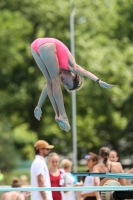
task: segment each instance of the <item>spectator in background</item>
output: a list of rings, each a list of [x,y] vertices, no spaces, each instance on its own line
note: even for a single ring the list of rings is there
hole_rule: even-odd
[[[61,168],[65,171],[66,175],[65,182],[65,186],[68,187],[79,186],[83,183],[79,183],[76,176],[75,176],[71,173],[72,167],[72,162],[70,160],[66,159],[65,159],[63,160],[62,160],[61,164]],[[76,200],[77,196],[75,192],[74,191],[70,191],[68,192],[64,192],[64,199],[67,200]]]
[[[109,160],[112,162],[117,162],[119,159],[117,151],[113,150],[110,151]]]
[[[25,175],[21,175],[20,178],[21,184],[24,186],[30,185],[28,181],[28,177]]]
[[[12,192],[7,192],[2,195],[1,200],[27,200],[25,199],[29,196],[27,195],[26,197],[25,192],[23,192],[19,191],[21,192],[14,191],[10,191]],[[11,187],[12,186],[14,188],[22,187],[21,186],[21,184],[18,178],[16,177],[14,177],[12,181]]]
[[[20,179],[21,184],[23,187],[30,186],[29,182],[28,181],[28,177],[26,175],[22,175],[21,174]],[[30,196],[31,192],[30,191],[28,192],[27,193],[26,191],[22,193],[26,195],[26,196]]]
[[[109,160],[112,162],[117,162],[119,159],[117,151],[113,150],[110,151]],[[128,179],[125,179],[126,185],[131,185],[132,184],[132,180]],[[123,172],[129,173],[133,173],[133,168],[127,171],[124,170]]]
[[[124,170],[123,169],[121,163],[117,162],[112,162],[109,160],[110,150],[108,147],[102,147],[99,152],[99,154],[101,162],[93,167],[93,172],[100,173],[123,173]],[[101,186],[106,185],[110,185],[114,186],[118,185],[117,186],[121,184],[122,185],[126,185],[126,183],[125,179],[121,178],[122,179],[114,178],[110,178],[100,177],[100,184]],[[99,184],[99,177],[94,177],[95,186],[98,186]],[[100,199],[100,195],[99,192],[96,192],[96,196],[98,200]],[[105,196],[107,193],[104,194],[104,195]]]
[[[91,152],[89,153],[87,153],[89,154],[85,156],[86,161],[86,165],[88,169],[87,172],[91,172],[93,171],[93,167],[98,163],[98,156],[95,154]],[[81,197],[82,196],[84,200],[96,200],[96,195],[95,191],[82,191],[81,193]],[[87,177],[83,177],[84,186],[94,186],[94,177],[92,176],[85,176]],[[100,183],[100,180],[99,181]]]
[[[99,156],[100,156],[101,163],[98,164],[93,167],[93,172],[104,173],[123,173],[124,171],[122,167],[121,163],[117,162],[111,162],[109,158],[110,153],[110,149],[107,147],[102,147],[99,152]],[[106,178],[102,177],[104,178],[100,178],[100,185],[102,185],[109,179],[111,178]],[[114,178],[113,180],[119,181],[122,184],[120,185],[125,185],[125,181],[122,179]],[[99,185],[99,181],[95,181],[97,182],[97,185]],[[94,178],[97,180],[97,177]]]
[[[50,155],[49,153],[48,160],[49,172],[50,176],[51,186],[54,187],[58,187],[65,186],[65,174],[64,172],[59,170],[58,168],[59,164],[59,155],[56,153],[51,153]],[[62,200],[63,198],[63,192],[57,191],[52,191],[52,194],[53,200]]]
[[[35,154],[35,158],[31,166],[30,172],[31,180],[31,187],[51,187],[49,172],[46,163],[45,158],[49,153],[52,148],[54,148],[54,146],[53,145],[49,145],[46,141],[42,140],[39,140],[35,143],[34,148]],[[32,191],[31,194],[31,200],[53,200],[52,196],[52,192],[50,191]]]

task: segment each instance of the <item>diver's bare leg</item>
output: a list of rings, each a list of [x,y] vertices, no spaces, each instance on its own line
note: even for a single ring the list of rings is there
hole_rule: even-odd
[[[45,65],[40,57],[36,52],[37,51],[34,51],[31,47],[31,52],[38,66],[39,67],[43,74],[46,78],[47,81],[48,79],[47,84],[49,81],[49,86],[46,87],[51,87],[52,83],[50,82],[50,78],[51,79],[47,70],[45,66]],[[52,104],[53,108],[55,112],[55,117],[58,118],[59,114],[58,108],[54,98],[53,99],[52,91],[51,93],[52,89],[53,88],[49,89],[49,96],[51,97],[49,97]]]
[[[69,131],[70,129],[70,127],[66,113],[63,100],[63,97],[60,85],[59,68],[58,60],[56,54],[56,48],[54,44],[52,43],[48,43],[41,45],[39,48],[39,52],[40,56],[45,64],[46,67],[48,71],[52,81],[52,88],[53,96],[55,100],[59,111],[59,115],[57,119],[56,117],[56,121],[58,122],[59,126],[63,128],[64,130]],[[48,91],[49,93],[49,90]]]

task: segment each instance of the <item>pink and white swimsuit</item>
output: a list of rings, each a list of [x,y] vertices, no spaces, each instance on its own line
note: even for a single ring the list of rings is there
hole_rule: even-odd
[[[32,44],[31,43],[31,48],[33,49],[39,54],[38,50],[40,46],[46,43],[54,43],[56,47],[56,51],[59,64],[59,68],[62,68],[66,70],[70,70],[68,68],[68,54],[69,50],[68,49],[62,42],[57,39],[53,38],[39,38],[35,40],[34,40]]]

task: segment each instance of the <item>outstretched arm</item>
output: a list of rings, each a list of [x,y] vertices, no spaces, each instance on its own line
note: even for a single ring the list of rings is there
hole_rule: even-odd
[[[42,108],[43,103],[47,96],[47,84],[46,84],[43,89],[41,94],[37,105],[34,111],[34,115],[39,121],[42,115],[41,106]]]
[[[82,75],[83,76],[87,76],[85,77],[89,78],[94,81],[98,83],[99,83],[100,86],[104,88],[110,88],[114,86],[102,81],[96,76],[90,72],[84,69],[80,66],[76,64],[74,71],[78,74]]]
[[[91,79],[92,80],[96,82],[98,79],[99,78],[90,72],[84,69],[80,66],[76,64],[75,68],[75,72],[83,76],[87,76],[86,77]]]
[[[74,73],[77,74],[84,76],[87,76],[85,77],[89,78],[94,81],[98,83],[99,83],[100,86],[104,88],[110,88],[114,86],[112,85],[111,85],[102,81],[96,76],[90,72],[84,69],[80,66],[76,64],[75,60],[71,53],[69,51],[69,70]]]

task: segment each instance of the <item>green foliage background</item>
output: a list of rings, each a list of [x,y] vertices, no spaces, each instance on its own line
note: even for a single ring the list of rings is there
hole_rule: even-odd
[[[30,53],[30,45],[33,40],[39,37],[53,37],[57,38],[67,45],[70,50],[70,24],[69,22],[71,9],[69,0],[60,0],[56,1],[50,0],[0,0],[0,22],[1,26],[0,31],[0,39],[1,43],[0,48],[0,169],[7,171],[11,171],[15,166],[18,159],[27,160],[32,160],[34,156],[33,151],[33,144],[39,139],[43,139],[56,146],[54,150],[60,154],[66,155],[72,151],[72,132],[66,133],[60,129],[54,120],[54,113],[48,98],[45,101],[42,109],[43,113],[42,119],[38,122],[34,117],[33,113],[42,89],[45,83],[45,79],[36,65]],[[131,156],[133,152],[132,144],[133,138],[133,62],[133,14],[132,10],[133,6],[133,2],[129,0],[81,0],[74,0],[74,7],[76,8],[75,19],[75,55],[77,63],[93,73],[105,81],[115,85],[114,89],[106,90],[98,86],[95,82],[86,79],[83,88],[77,92],[77,127],[78,159],[82,159],[87,151],[94,151],[96,154],[101,146],[107,146],[118,151],[121,157]],[[70,123],[72,124],[71,95],[62,88],[64,97],[64,102]]]

